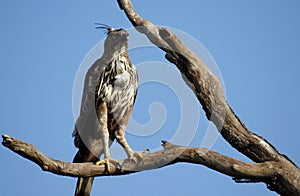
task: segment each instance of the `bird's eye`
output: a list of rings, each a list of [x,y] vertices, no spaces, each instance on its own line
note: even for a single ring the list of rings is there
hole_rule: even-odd
[[[116,35],[112,35],[112,39],[114,40],[118,37]]]

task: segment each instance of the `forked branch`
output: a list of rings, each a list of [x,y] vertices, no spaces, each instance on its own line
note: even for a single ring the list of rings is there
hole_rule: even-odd
[[[165,58],[178,67],[186,83],[193,91],[205,111],[207,119],[213,122],[225,140],[233,147],[248,157],[255,162],[260,163],[265,163],[269,161],[276,161],[280,165],[277,170],[279,177],[274,178],[267,183],[269,189],[273,190],[282,195],[300,195],[300,172],[298,167],[289,159],[285,156],[281,154],[267,141],[249,130],[233,111],[226,101],[218,78],[214,76],[202,60],[192,51],[181,42],[171,31],[166,28],[156,26],[149,21],[138,15],[133,6],[130,0],[118,0],[119,5],[136,30],[146,35],[151,42],[162,50],[166,52]],[[284,172],[280,169],[286,168]]]

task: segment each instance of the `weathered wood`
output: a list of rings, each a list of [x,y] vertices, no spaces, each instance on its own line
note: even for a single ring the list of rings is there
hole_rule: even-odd
[[[277,171],[279,175],[271,180],[266,182],[270,190],[273,190],[282,195],[300,195],[300,172],[298,167],[288,158],[284,155],[278,152],[268,141],[261,137],[250,131],[238,117],[226,101],[218,78],[214,76],[202,60],[192,51],[181,42],[171,31],[166,28],[156,26],[149,21],[138,15],[134,9],[130,0],[118,0],[127,17],[135,28],[138,31],[146,35],[151,42],[162,50],[166,52],[165,58],[177,66],[187,84],[194,92],[206,114],[207,119],[213,122],[225,140],[233,147],[257,163],[264,163],[270,161],[276,161],[279,165]]]
[[[279,152],[267,141],[261,137],[251,132],[235,114],[225,99],[221,85],[217,77],[212,74],[203,61],[188,48],[169,30],[165,28],[155,26],[149,21],[139,16],[135,11],[129,0],[118,0],[119,6],[126,14],[128,18],[138,31],[146,35],[151,42],[161,49],[166,52],[165,58],[176,65],[182,74],[183,78],[187,84],[194,92],[205,112],[208,120],[212,121],[216,126],[223,137],[233,147],[257,163],[246,163],[230,157],[209,150],[207,149],[179,146],[163,141],[164,150],[145,154],[142,159],[127,160],[117,161],[111,164],[111,173],[107,173],[104,165],[97,166],[93,163],[70,163],[53,159],[45,155],[32,145],[4,134],[3,137],[3,145],[23,157],[32,161],[41,167],[45,171],[51,172],[60,175],[75,177],[103,176],[112,175],[123,175],[162,167],[180,162],[184,162],[203,165],[231,177],[237,182],[264,182],[270,190],[275,191],[280,195],[295,196],[300,196],[300,169],[289,158]]]
[[[30,160],[40,166],[42,170],[50,172],[55,174],[73,177],[105,176],[112,175],[123,175],[141,171],[154,169],[166,166],[180,162],[190,163],[203,165],[235,178],[249,180],[254,180],[262,183],[265,179],[275,177],[276,175],[277,162],[267,162],[254,164],[243,162],[207,149],[201,148],[179,146],[163,141],[161,145],[165,148],[160,151],[146,154],[139,160],[135,159],[130,161],[126,160],[117,161],[111,164],[111,173],[107,173],[104,165],[99,166],[92,163],[71,163],[53,159],[45,155],[34,146],[23,141],[11,137],[7,135],[2,135],[3,140],[2,144],[9,149],[25,158]]]

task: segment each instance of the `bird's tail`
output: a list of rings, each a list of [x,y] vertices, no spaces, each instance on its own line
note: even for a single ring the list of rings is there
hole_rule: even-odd
[[[90,196],[91,191],[93,182],[94,181],[94,177],[79,177],[77,181],[75,192],[74,196]],[[73,162],[76,163],[80,163],[89,161],[90,162],[95,162],[100,159],[96,157],[91,153],[88,150],[84,149],[85,153],[84,152],[85,157],[82,157],[80,151],[77,152],[74,158]]]
[[[90,196],[90,194],[94,178],[92,177],[84,177],[86,178],[81,177],[79,178],[78,178],[75,192],[74,196]]]

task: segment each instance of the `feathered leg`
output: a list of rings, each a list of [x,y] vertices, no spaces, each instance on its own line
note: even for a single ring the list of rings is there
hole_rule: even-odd
[[[119,144],[122,146],[126,153],[128,157],[128,158],[132,158],[134,153],[130,146],[129,145],[125,137],[125,130],[122,128],[121,128],[115,132],[115,136]]]
[[[111,143],[109,135],[108,127],[107,125],[108,121],[108,117],[107,104],[104,102],[102,102],[98,108],[98,117],[100,129],[100,133],[103,144],[104,158],[104,160],[101,160],[95,163],[98,165],[105,164],[107,172],[110,173],[110,162],[114,162],[114,160],[112,160],[110,156],[110,152],[109,148]]]

